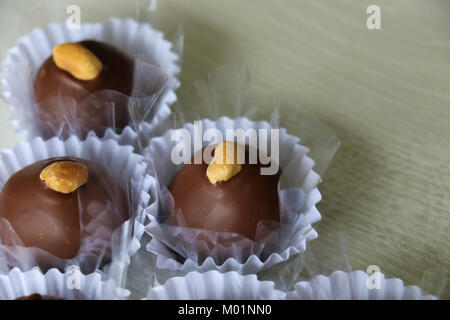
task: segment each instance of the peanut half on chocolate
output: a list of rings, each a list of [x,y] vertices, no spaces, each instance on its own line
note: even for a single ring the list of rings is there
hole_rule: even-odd
[[[66,43],[55,46],[53,49],[53,59],[57,67],[68,72],[77,79],[82,80],[93,80],[99,75],[103,67],[102,63],[95,54],[86,47],[79,43]]]

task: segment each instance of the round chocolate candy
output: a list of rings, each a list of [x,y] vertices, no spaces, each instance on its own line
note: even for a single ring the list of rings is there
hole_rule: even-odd
[[[194,155],[191,160],[191,164],[186,164],[179,170],[169,186],[169,190],[173,197],[176,210],[180,210],[188,227],[203,229],[220,232],[230,232],[240,234],[250,239],[255,240],[258,223],[262,221],[280,221],[278,190],[278,181],[280,174],[280,169],[275,175],[262,175],[260,170],[263,166],[259,160],[254,164],[249,163],[248,147],[245,151],[245,164],[231,163],[236,161],[237,151],[234,160],[226,159],[228,155],[220,150],[226,150],[228,142],[220,144],[215,148],[213,159],[209,165],[202,159],[202,164],[194,164]],[[218,151],[223,157],[223,161],[218,161]]]
[[[51,136],[60,131],[64,134],[73,133],[73,126],[78,127],[74,130],[83,136],[88,132],[92,130],[98,134],[102,134],[107,127],[114,127],[119,131],[128,124],[127,96],[132,94],[133,83],[134,61],[112,46],[98,41],[87,40],[76,43],[67,43],[54,47],[53,55],[46,59],[38,71],[34,81],[35,99],[44,136]],[[104,90],[114,90],[126,96],[103,94],[97,92]],[[91,93],[99,93],[95,96],[85,100]],[[66,123],[69,118],[71,122],[70,125]]]
[[[0,235],[5,245],[17,245],[13,237],[17,236],[25,247],[32,247],[39,248],[57,257],[64,259],[76,258],[83,243],[92,243],[97,240],[110,241],[113,231],[121,224],[129,218],[129,212],[127,199],[122,189],[102,167],[90,161],[82,159],[69,157],[61,157],[39,161],[23,168],[11,176],[4,185],[0,195],[0,218],[6,219],[14,231],[15,235],[9,235],[9,239],[4,235]]]

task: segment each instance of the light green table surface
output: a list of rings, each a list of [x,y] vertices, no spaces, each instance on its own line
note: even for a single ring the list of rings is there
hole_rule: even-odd
[[[333,249],[325,244],[332,241],[336,229],[347,232],[348,251],[352,269],[365,269],[370,265],[378,265],[387,276],[401,278],[408,284],[417,284],[444,298],[450,298],[450,286],[436,285],[438,272],[450,267],[450,22],[450,2],[446,0],[304,0],[275,1],[265,0],[167,0],[160,17],[163,28],[169,29],[179,23],[183,25],[185,33],[185,48],[181,80],[184,86],[231,60],[247,60],[254,84],[256,102],[263,108],[271,108],[270,102],[281,98],[302,106],[336,132],[342,143],[320,186],[324,200],[318,205],[323,218],[317,228],[319,235],[315,245],[324,255]],[[3,59],[7,49],[15,43],[17,36],[26,32],[31,25],[43,25],[46,17],[33,10],[36,1],[10,1],[0,0],[0,55]],[[94,1],[53,1],[55,17],[64,17],[67,4],[81,4],[83,21],[103,20],[110,16],[135,16],[134,1],[98,1],[104,4],[88,5]],[[12,147],[18,139],[7,119],[7,106],[2,102],[0,109],[0,148]],[[372,3],[381,7],[381,30],[368,30],[366,26],[366,9]],[[26,14],[26,25],[20,25],[20,14]]]

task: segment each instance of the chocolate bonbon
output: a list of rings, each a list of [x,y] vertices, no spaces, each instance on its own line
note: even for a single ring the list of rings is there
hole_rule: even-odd
[[[280,174],[280,169],[275,175],[262,175],[260,170],[263,166],[259,160],[254,164],[249,163],[249,150],[245,147],[245,164],[233,164],[223,161],[222,164],[215,162],[217,152],[222,149],[216,147],[212,161],[209,165],[202,159],[201,164],[195,164],[193,155],[190,164],[185,164],[176,174],[169,186],[169,190],[173,197],[176,210],[180,210],[188,227],[203,229],[220,232],[231,232],[240,234],[255,241],[258,222],[263,221],[280,221],[278,191],[278,181]]]
[[[84,242],[94,242],[101,236],[102,241],[110,239],[114,230],[122,223],[129,218],[129,211],[127,198],[120,186],[111,177],[105,169],[94,163],[84,159],[69,157],[47,159],[36,162],[23,168],[12,175],[4,185],[0,195],[0,217],[6,220],[11,226],[23,246],[39,248],[52,255],[62,259],[71,259],[77,256],[81,247]],[[0,235],[5,245],[18,245],[4,235]]]

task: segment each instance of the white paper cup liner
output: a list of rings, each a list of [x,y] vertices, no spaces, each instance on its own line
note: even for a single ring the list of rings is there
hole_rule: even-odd
[[[424,300],[433,300],[437,297],[430,295],[424,295],[419,287],[415,286],[405,286],[402,280],[398,279],[386,279],[384,274],[380,273],[369,275],[362,271],[345,272],[343,271],[335,271],[329,276],[318,275],[309,281],[302,281],[295,284],[295,290],[288,293],[286,298],[294,300]],[[375,277],[379,277],[377,281]]]
[[[11,300],[36,294],[69,300],[104,300],[125,298],[130,293],[126,290],[117,288],[109,281],[103,280],[102,274],[98,272],[87,275],[82,274],[79,271],[67,273],[62,273],[56,269],[52,269],[44,274],[36,267],[23,273],[19,268],[14,268],[7,274],[0,274],[0,300]]]
[[[274,282],[268,281],[259,281],[256,275],[242,275],[236,272],[221,273],[217,271],[209,271],[205,273],[192,272],[183,277],[175,277],[168,280],[164,285],[155,287],[150,289],[145,299],[150,300],[275,300],[284,299],[286,294],[283,292],[274,288]]]
[[[12,149],[5,149],[0,152],[0,186],[4,185],[10,176],[24,167],[37,161],[55,157],[71,156],[89,160],[104,168],[119,185],[128,197],[130,205],[130,213],[138,222],[146,218],[145,209],[153,200],[151,188],[155,188],[155,179],[148,174],[148,166],[141,155],[135,154],[132,146],[121,146],[114,140],[102,140],[96,137],[89,137],[81,142],[77,137],[73,136],[64,141],[54,138],[47,140],[37,137],[28,142],[20,142]],[[91,243],[82,243],[78,256],[70,260],[65,260],[52,256],[54,267],[62,270],[66,267],[72,265],[88,266],[89,272],[82,268],[82,272],[89,273],[96,270],[91,270],[94,264],[98,266],[98,258],[97,253],[102,252],[111,245],[110,231],[104,233],[101,225],[94,226],[90,224],[84,227],[95,228],[96,240]],[[20,268],[25,271],[35,266],[27,264],[28,250],[41,250],[36,248],[23,248],[25,256],[16,256]],[[134,236],[139,238],[133,240],[134,245],[130,246],[128,254],[134,254],[139,248],[139,240],[143,233],[142,229],[135,231]],[[84,256],[80,258],[82,251]],[[106,260],[111,257],[105,256]],[[34,263],[31,258],[30,264]]]
[[[125,19],[111,18],[103,23],[86,23],[81,25],[80,29],[69,30],[65,23],[49,23],[44,29],[35,29],[25,36],[20,38],[15,46],[9,50],[3,63],[3,72],[0,78],[2,86],[2,93],[6,101],[11,107],[11,113],[10,120],[14,127],[16,132],[26,139],[32,139],[34,133],[30,131],[30,120],[27,116],[34,107],[34,96],[33,81],[41,64],[52,54],[53,47],[58,44],[68,42],[75,42],[88,39],[106,42],[116,47],[129,56],[160,67],[170,78],[158,101],[154,115],[163,116],[167,112],[167,108],[177,100],[175,91],[181,83],[175,78],[180,71],[180,57],[173,49],[172,43],[165,39],[162,32],[154,29],[147,23],[140,23],[131,18]]]
[[[298,144],[299,139],[288,134],[285,129],[280,129],[280,166],[283,170],[285,165],[294,159],[298,174],[295,178],[301,181],[296,188],[291,189],[295,191],[288,194],[282,189],[280,193],[280,200],[284,206],[297,214],[295,224],[289,228],[291,233],[283,243],[284,248],[279,248],[277,252],[271,252],[263,262],[255,253],[243,259],[236,259],[236,255],[230,256],[222,262],[216,263],[217,259],[209,257],[199,264],[188,256],[183,256],[183,252],[177,252],[178,244],[168,238],[166,227],[158,223],[156,206],[149,207],[147,211],[151,222],[146,227],[146,232],[152,236],[152,240],[147,246],[147,250],[157,255],[157,267],[187,273],[193,271],[199,271],[204,272],[212,270],[217,270],[221,272],[237,271],[243,274],[256,273],[288,259],[292,255],[305,251],[307,242],[317,237],[317,233],[312,226],[322,218],[316,207],[322,196],[316,187],[320,180],[320,176],[313,171],[314,161],[306,155],[308,149]],[[151,139],[148,148],[144,149],[144,154],[151,156],[160,184],[167,186],[170,182],[180,167],[173,163],[170,156],[174,143],[171,139],[172,129],[162,136]],[[232,119],[223,116],[216,121],[202,120],[202,126],[203,130],[214,128],[222,132],[224,136],[227,129],[240,128],[245,130],[249,128],[262,129],[270,129],[271,125],[264,121],[254,122],[244,118]],[[182,236],[187,244],[196,240],[196,232],[203,232],[190,229],[189,233],[185,232],[188,228],[179,228],[177,236]],[[244,250],[239,244],[235,244],[229,251],[239,254]],[[191,122],[183,126],[194,136],[194,126]],[[180,262],[174,251],[185,258],[184,262]],[[203,148],[209,142],[203,142]],[[199,150],[191,150],[195,152]]]

